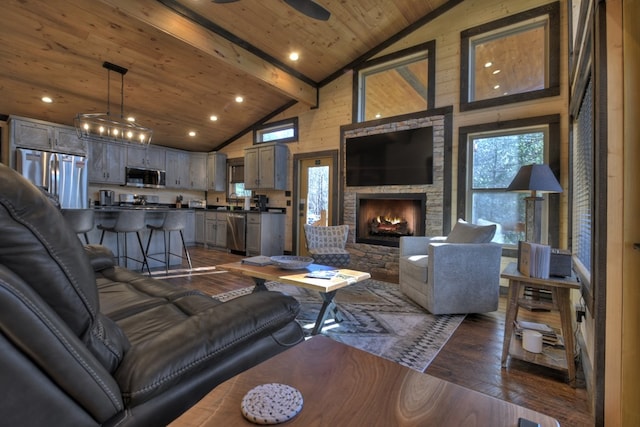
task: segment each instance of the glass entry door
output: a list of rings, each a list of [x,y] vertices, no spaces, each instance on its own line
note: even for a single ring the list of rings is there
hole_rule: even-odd
[[[306,158],[300,160],[300,168],[298,202],[298,253],[304,256],[308,254],[305,245],[304,224],[311,224],[321,226],[326,226],[334,223],[333,213],[334,180],[334,157],[328,157]]]

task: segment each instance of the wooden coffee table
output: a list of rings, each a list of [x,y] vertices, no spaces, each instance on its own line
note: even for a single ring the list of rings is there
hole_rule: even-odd
[[[303,396],[304,402],[302,411],[284,426],[467,426],[517,427],[519,417],[533,421],[543,427],[560,426],[555,419],[532,410],[494,398],[417,371],[321,336],[316,336],[220,384],[199,402],[171,424],[172,427],[255,426],[244,418],[241,412],[240,403],[247,392],[259,384],[274,383],[287,384],[299,390]]]
[[[351,284],[356,283],[371,277],[369,273],[346,269],[337,269],[333,267],[315,264],[311,264],[307,268],[298,270],[285,270],[272,265],[260,266],[245,264],[238,262],[217,265],[218,269],[239,273],[253,278],[256,284],[255,291],[266,290],[265,282],[270,281],[275,281],[309,289],[319,292],[323,302],[311,334],[315,335],[319,333],[330,314],[333,314],[336,321],[340,321],[340,314],[333,300],[338,290]],[[329,279],[307,278],[308,274],[314,271],[329,271],[327,270],[337,271],[336,275]]]

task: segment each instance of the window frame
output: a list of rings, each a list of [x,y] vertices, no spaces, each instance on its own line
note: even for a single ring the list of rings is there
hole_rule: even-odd
[[[253,132],[253,144],[256,145],[264,143],[269,143],[278,142],[285,143],[298,141],[298,117],[294,117],[254,127]],[[264,135],[270,132],[280,131],[287,129],[293,129],[293,136],[283,138],[267,140],[262,139]]]
[[[560,2],[555,2],[465,30],[461,32],[460,65],[460,111],[465,111],[500,106],[507,104],[560,95]],[[547,16],[548,23],[547,44],[547,68],[546,87],[542,89],[500,96],[475,101],[469,99],[469,91],[473,84],[470,73],[475,68],[471,61],[471,54],[472,44],[475,40],[493,37],[497,34],[507,30],[511,31],[528,28],[532,20]]]
[[[227,182],[225,194],[225,198],[228,203],[234,203],[237,205],[242,201],[241,197],[245,197],[237,194],[237,192],[231,187],[240,182],[233,181],[232,172],[232,168],[240,166],[244,167],[244,158],[235,158],[233,159],[227,159]],[[252,190],[248,190],[251,191],[250,198],[253,194]],[[235,194],[235,198],[231,196]]]
[[[474,134],[487,133],[497,133],[512,134],[517,130],[544,126],[548,126],[548,140],[544,147],[545,157],[544,161],[548,164],[556,176],[560,178],[560,143],[561,139],[560,124],[560,114],[513,120],[509,121],[468,126],[459,128],[458,161],[458,177],[457,218],[468,218],[471,214],[471,207],[469,202],[470,192],[468,188],[470,171],[469,136]],[[547,225],[550,238],[548,244],[555,248],[559,247],[560,235],[560,195],[555,193],[545,194],[548,205]],[[503,256],[512,257],[517,257],[517,247],[505,244],[503,248]]]
[[[435,39],[427,42],[387,55],[364,62],[362,65],[354,69],[353,76],[353,96],[352,115],[354,123],[362,123],[366,122],[365,115],[363,94],[361,90],[363,87],[362,77],[379,70],[387,69],[392,69],[404,65],[413,58],[419,57],[423,53],[427,62],[427,92],[426,96],[427,108],[425,111],[435,108],[435,98],[436,46]],[[393,117],[416,113],[417,111],[403,113],[395,116],[386,116],[382,119],[386,119]]]

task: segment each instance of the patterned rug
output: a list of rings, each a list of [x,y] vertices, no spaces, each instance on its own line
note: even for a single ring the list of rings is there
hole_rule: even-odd
[[[344,318],[342,322],[336,323],[331,319],[325,323],[322,334],[335,340],[396,362],[413,369],[423,372],[445,344],[463,320],[465,315],[432,315],[411,301],[400,292],[398,285],[369,279],[338,291],[335,300]],[[276,290],[295,297],[301,304],[301,311],[297,320],[309,335],[322,303],[319,294],[315,291],[275,282],[268,282],[267,286],[269,290]],[[249,287],[214,296],[217,300],[226,301],[251,292],[254,287]]]

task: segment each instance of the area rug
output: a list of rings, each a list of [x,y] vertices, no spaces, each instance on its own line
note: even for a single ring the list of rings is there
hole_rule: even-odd
[[[340,342],[401,364],[407,367],[423,372],[446,343],[463,320],[465,315],[432,315],[411,301],[400,292],[398,285],[369,279],[338,291],[335,300],[344,318],[342,322],[336,323],[331,319],[325,323],[322,334]],[[308,336],[315,321],[322,303],[318,292],[276,282],[267,282],[268,290],[280,291],[297,299],[301,305],[301,311],[296,320],[300,323]],[[252,292],[253,286],[213,296],[218,300],[226,301]]]

